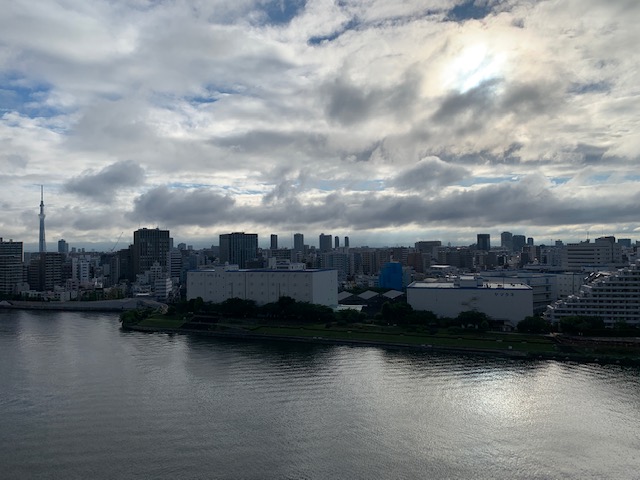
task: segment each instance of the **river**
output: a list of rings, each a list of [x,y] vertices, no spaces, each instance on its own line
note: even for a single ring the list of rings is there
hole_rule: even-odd
[[[85,479],[130,478],[309,479],[407,479],[430,478],[487,479],[625,479],[640,478],[640,370],[621,366],[548,361],[526,361],[470,356],[447,355],[378,348],[248,341],[120,331],[116,314],[65,312],[0,311],[0,477],[4,479],[43,478]]]

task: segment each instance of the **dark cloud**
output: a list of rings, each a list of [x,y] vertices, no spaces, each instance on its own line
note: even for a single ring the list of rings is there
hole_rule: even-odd
[[[219,194],[206,189],[185,190],[177,189],[172,189],[162,186],[148,191],[135,199],[133,211],[127,216],[134,221],[144,221],[166,226],[195,225],[205,228],[214,226],[219,223],[243,220],[236,216],[234,199],[229,196]]]
[[[319,45],[331,42],[335,40],[347,32],[359,28],[360,23],[357,19],[353,18],[347,22],[342,25],[337,29],[333,32],[328,34],[317,36],[313,36],[308,39],[308,43],[312,45]]]
[[[381,88],[374,88],[357,85],[342,77],[324,85],[321,89],[326,114],[332,119],[344,125],[351,125],[367,121],[370,117],[387,116],[392,116],[398,119],[405,119],[410,117],[419,96],[420,76],[412,71],[408,71],[402,81],[393,87]]]
[[[461,128],[473,130],[481,130],[486,127],[487,119],[496,108],[497,100],[496,87],[500,84],[499,80],[493,79],[484,82],[473,88],[461,93],[457,92],[453,92],[443,99],[439,107],[433,115],[432,120],[438,124],[456,124]]]
[[[449,164],[437,158],[433,157],[424,159],[419,162],[414,166],[403,172],[389,182],[390,185],[401,190],[429,190],[434,188],[448,186],[460,181],[470,174],[468,170],[459,166]]]
[[[582,163],[587,164],[597,164],[602,163],[603,157],[606,153],[608,149],[604,147],[597,146],[585,144],[578,144],[575,149],[575,152],[578,153],[581,159]]]
[[[564,101],[563,96],[563,91],[559,84],[542,83],[507,83],[501,79],[496,78],[487,80],[464,92],[452,92],[443,99],[440,105],[432,116],[432,121],[439,126],[451,127],[459,134],[470,134],[491,131],[497,120],[501,119],[507,116],[514,117],[513,120],[528,124],[535,116],[550,115],[559,110]]]
[[[298,131],[287,132],[264,130],[253,130],[245,133],[212,139],[211,143],[217,146],[234,149],[234,151],[248,153],[259,153],[263,155],[273,152],[275,150],[282,150],[295,149],[295,151],[303,151],[312,155],[326,151],[327,145],[327,135],[310,132]]]
[[[485,150],[481,150],[473,153],[465,154],[456,154],[446,151],[436,151],[432,152],[444,161],[448,163],[467,166],[469,168],[479,165],[518,165],[522,162],[518,152],[524,147],[521,143],[513,143],[505,148],[502,152],[495,153]],[[543,160],[536,162],[528,162],[531,164],[542,164]]]
[[[134,203],[134,209],[128,216],[132,221],[145,222],[168,227],[187,226],[213,227],[233,224],[261,225],[266,229],[317,229],[328,228],[369,229],[412,226],[429,227],[447,227],[453,224],[489,228],[496,225],[554,226],[565,225],[594,225],[606,218],[611,222],[632,222],[636,220],[634,207],[640,199],[638,194],[621,203],[617,198],[574,199],[566,197],[567,191],[553,189],[543,176],[533,175],[516,181],[493,184],[446,193],[428,194],[393,195],[385,192],[359,192],[341,191],[333,192],[307,203],[284,187],[284,191],[272,196],[269,203],[256,207],[236,204],[232,198],[203,189],[188,191],[158,187],[137,198]],[[408,181],[406,171],[392,181],[398,184]],[[445,170],[444,177],[450,174]]]
[[[64,189],[68,192],[83,196],[88,197],[97,201],[109,203],[117,190],[124,188],[140,186],[144,181],[145,173],[144,168],[132,161],[128,160],[114,163],[105,167],[97,173],[90,171],[85,172],[79,176],[73,178],[64,184]]]
[[[562,102],[564,93],[560,83],[516,83],[508,85],[504,95],[500,96],[497,106],[497,113],[501,115],[510,114],[517,114],[526,119],[533,115],[540,115],[549,113],[556,110]]]
[[[584,83],[572,83],[567,91],[572,94],[577,94],[602,93],[610,93],[612,86],[609,82],[603,81],[598,82]]]

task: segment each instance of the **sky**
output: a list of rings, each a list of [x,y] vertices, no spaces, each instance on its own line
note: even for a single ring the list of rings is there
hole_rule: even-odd
[[[636,0],[153,0],[13,0],[3,5],[0,28],[0,236],[37,247],[40,185],[44,185],[48,250],[62,237],[72,246],[107,249],[132,243],[132,232],[141,227],[169,229],[174,240],[200,246],[218,245],[218,234],[239,231],[256,233],[265,247],[270,233],[278,234],[282,246],[292,245],[293,232],[305,233],[305,243],[316,245],[319,233],[351,237],[351,245],[411,245],[421,239],[463,244],[475,243],[477,233],[490,233],[495,246],[502,230],[533,237],[539,243],[576,241],[607,235],[640,240],[640,84],[639,80],[640,3]]]

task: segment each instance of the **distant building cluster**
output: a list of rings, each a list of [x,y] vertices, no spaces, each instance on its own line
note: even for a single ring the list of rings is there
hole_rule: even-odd
[[[44,202],[41,195],[39,252],[24,252],[22,241],[0,239],[0,295],[6,298],[37,298],[45,300],[65,300],[152,296],[163,302],[181,296],[216,301],[235,297],[252,299],[260,303],[272,302],[283,296],[325,305],[335,305],[352,296],[337,296],[342,291],[384,290],[391,292],[386,301],[404,298],[414,309],[430,310],[439,315],[454,316],[464,310],[478,310],[513,326],[524,316],[540,313],[555,322],[564,316],[582,314],[602,317],[608,326],[621,321],[640,324],[640,289],[637,262],[639,242],[607,236],[578,243],[555,242],[551,245],[536,245],[533,238],[502,231],[499,246],[492,245],[490,233],[479,233],[475,244],[467,246],[444,245],[438,240],[419,240],[412,246],[375,248],[350,245],[349,238],[320,233],[315,246],[307,244],[303,233],[293,233],[292,248],[281,247],[277,234],[270,234],[268,248],[260,248],[258,233],[232,232],[219,235],[217,245],[197,250],[183,243],[175,245],[169,231],[158,228],[141,228],[133,232],[132,241],[126,248],[116,249],[119,241],[107,252],[89,252],[71,247],[63,238],[57,242],[57,252],[46,251]]]

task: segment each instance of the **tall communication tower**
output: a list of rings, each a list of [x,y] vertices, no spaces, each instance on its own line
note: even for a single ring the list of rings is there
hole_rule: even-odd
[[[39,253],[46,253],[45,228],[45,218],[43,196],[43,185],[41,185],[41,197],[39,219],[40,219],[39,234]]]

